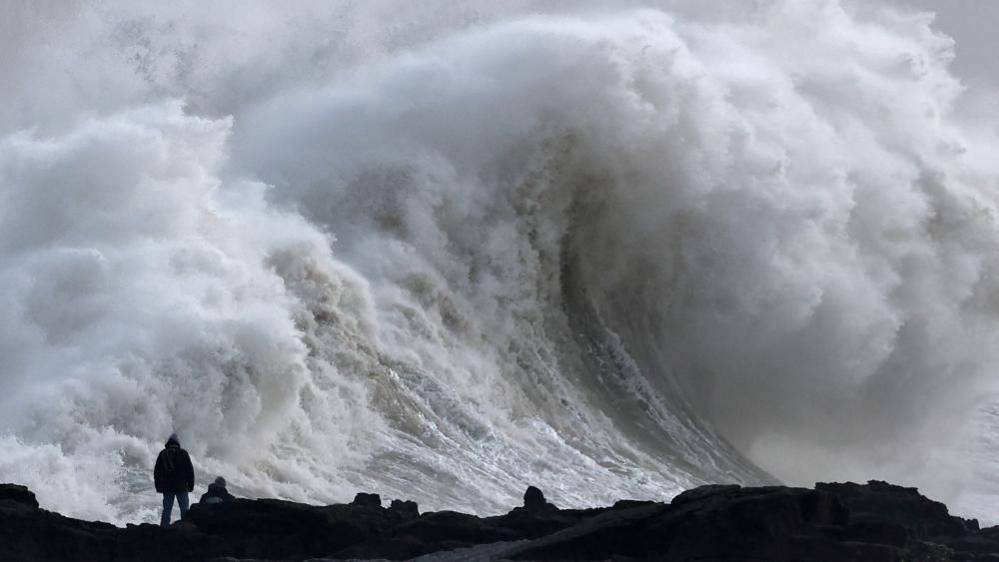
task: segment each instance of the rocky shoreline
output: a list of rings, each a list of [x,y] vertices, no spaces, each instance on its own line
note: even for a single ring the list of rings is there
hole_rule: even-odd
[[[107,523],[81,521],[39,508],[33,493],[23,486],[0,484],[0,561],[151,562],[180,560],[226,562],[241,560],[357,560],[486,561],[503,560],[728,561],[763,560],[868,561],[999,561],[999,527],[980,529],[977,521],[951,516],[944,504],[927,499],[915,489],[874,481],[864,484],[817,484],[815,488],[704,486],[679,494],[672,502],[620,501],[609,507],[586,509],[557,509],[535,488],[528,488],[524,505],[500,516],[482,517],[450,511],[420,513],[415,503],[396,500],[385,508],[376,494],[359,494],[351,504],[315,506],[273,499],[247,500],[193,506],[185,519],[165,529],[149,524],[116,527]]]

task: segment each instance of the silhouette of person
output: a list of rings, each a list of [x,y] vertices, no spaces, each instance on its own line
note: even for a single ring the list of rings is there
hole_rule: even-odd
[[[194,482],[194,476],[193,467],[188,452],[181,447],[176,433],[170,435],[163,450],[159,453],[154,470],[155,490],[163,495],[163,509],[160,526],[169,527],[174,500],[179,504],[181,519],[186,514],[189,508],[189,492],[193,492]]]
[[[215,479],[213,483],[209,485],[206,493],[201,496],[200,503],[207,504],[219,503],[233,500],[236,498],[226,490],[226,482],[224,478],[220,476]]]

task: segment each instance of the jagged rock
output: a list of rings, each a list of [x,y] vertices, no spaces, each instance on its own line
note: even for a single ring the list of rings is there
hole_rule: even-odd
[[[403,521],[400,516],[383,509],[371,509],[371,504],[314,506],[279,500],[254,500],[238,499],[233,501],[207,505],[197,504],[193,506],[184,521],[191,524],[200,531],[221,539],[227,546],[229,554],[239,557],[254,558],[306,558],[323,556],[383,534]]]
[[[746,488],[735,486],[704,486],[680,494],[671,503],[620,501],[610,507],[576,510],[554,508],[535,487],[525,495],[525,504],[504,515],[483,518],[449,511],[420,514],[415,503],[396,500],[385,510],[375,494],[361,494],[349,505],[313,506],[278,500],[240,500],[208,505],[196,504],[183,520],[166,529],[147,524],[118,528],[108,524],[80,521],[39,509],[29,489],[0,484],[0,560],[8,561],[156,562],[172,560],[402,560],[432,554],[434,560],[663,560],[790,560],[886,562],[955,560],[966,561],[999,560],[999,528],[977,529],[977,522],[951,516],[944,505],[925,498],[915,490],[874,481],[867,484],[819,484],[815,490],[777,486]]]
[[[612,508],[602,508],[586,510],[560,510],[548,503],[551,507],[538,510],[529,510],[524,507],[517,507],[505,515],[485,518],[494,524],[515,531],[521,538],[534,539],[547,535],[571,526],[597,514]]]
[[[107,523],[82,521],[10,501],[0,501],[0,560],[7,561],[43,562],[51,561],[100,562],[115,560],[130,561],[167,562],[177,560],[199,560],[224,553],[220,545],[210,537],[191,529],[164,529],[151,525],[130,526],[123,530]]]
[[[450,511],[423,514],[418,518],[401,524],[383,535],[335,553],[334,558],[376,559],[380,558],[400,560],[442,550],[449,550],[479,544],[517,539],[516,534],[512,531],[492,524],[476,516]]]
[[[916,488],[901,487],[880,481],[870,481],[865,485],[850,483],[816,483],[816,489],[835,495],[851,513],[851,521],[855,523],[891,521],[910,530],[918,538],[930,538],[940,536],[961,536],[979,530],[978,520],[967,520],[950,515],[946,506],[942,503],[930,500],[921,495]]]
[[[192,525],[185,523],[176,523],[166,530],[155,524],[128,525],[124,530],[114,529],[113,558],[95,558],[95,560],[135,561],[146,560],[153,562],[166,562],[178,560],[202,560],[229,552],[228,546],[222,538],[204,533]]]
[[[626,508],[643,506],[652,504],[657,502],[650,501],[646,500],[618,500],[612,507],[615,509],[622,509]]]
[[[355,506],[382,507],[381,499],[379,494],[378,494],[360,492],[356,494],[354,499],[351,504]]]
[[[588,519],[577,525],[535,541],[510,558],[526,560],[602,560],[617,556],[671,560],[684,560],[702,557],[710,560],[784,559],[798,548],[795,542],[810,526],[839,524],[845,520],[845,510],[831,497],[809,490],[779,487],[745,488],[734,486],[711,486],[696,489],[678,496],[671,505],[657,504],[638,505],[628,504]]]
[[[37,509],[39,505],[35,497],[34,493],[24,486],[12,484],[0,484],[0,502],[8,502],[13,505]]]
[[[393,499],[388,509],[402,518],[402,519],[407,520],[416,518],[420,515],[417,503],[413,501],[406,501],[395,499]]]
[[[541,490],[534,486],[528,486],[523,496],[524,502],[524,508],[530,510],[541,510],[548,504]]]
[[[531,512],[554,511],[558,510],[557,506],[547,501],[542,491],[534,486],[528,486],[524,494],[524,504],[521,509]]]

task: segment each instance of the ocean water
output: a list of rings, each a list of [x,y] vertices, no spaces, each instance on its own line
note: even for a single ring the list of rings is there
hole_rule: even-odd
[[[0,480],[28,484],[46,509],[118,523],[155,520],[159,501],[151,486],[152,461],[173,430],[194,458],[200,485],[222,474],[238,494],[323,503],[347,501],[359,490],[418,501],[422,508],[497,513],[518,504],[525,485],[535,484],[562,507],[609,503],[619,498],[665,499],[695,484],[885,479],[918,487],[963,514],[995,522],[999,415],[993,403],[999,347],[999,160],[995,118],[949,70],[954,44],[925,15],[883,5],[832,0],[727,2],[376,1],[245,3],[6,3],[0,29],[0,420]]]

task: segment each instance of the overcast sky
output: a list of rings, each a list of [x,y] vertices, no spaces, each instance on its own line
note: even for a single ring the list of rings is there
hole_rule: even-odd
[[[999,87],[999,24],[999,0],[892,0],[899,4],[914,6],[937,13],[937,26],[957,41],[957,58],[952,69],[961,77],[971,84],[985,81]]]

